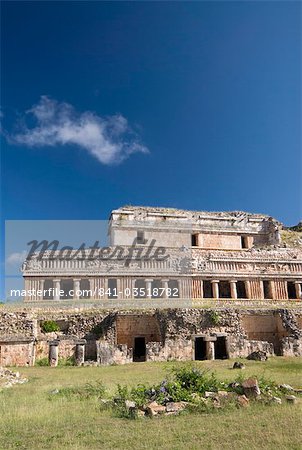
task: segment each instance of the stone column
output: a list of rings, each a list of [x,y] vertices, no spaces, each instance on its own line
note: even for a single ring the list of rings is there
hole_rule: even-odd
[[[116,295],[115,299],[118,300],[124,299],[124,284],[122,279],[121,278],[117,278],[117,286],[116,291],[117,297]]]
[[[43,297],[44,284],[45,280],[44,279],[40,279],[39,282],[39,290],[43,291],[40,293],[42,294],[38,296],[40,300],[43,300],[44,295]]]
[[[243,283],[245,283],[246,296],[249,300],[250,299],[252,298],[251,289],[251,284],[249,280],[247,280]]]
[[[58,351],[59,341],[57,340],[53,340],[55,341],[49,341],[49,363],[51,367],[56,367],[58,364]]]
[[[106,294],[106,293],[108,289],[108,278],[106,278],[108,277],[104,278],[104,291],[105,293],[101,300],[108,300],[108,294]]]
[[[231,297],[232,299],[236,299],[238,298],[237,293],[237,287],[236,285],[237,281],[235,280],[231,280],[230,283]]]
[[[162,286],[164,290],[163,293],[163,298],[169,298],[167,290],[168,290],[168,281],[170,280],[166,279],[162,279]]]
[[[30,296],[29,298],[28,292],[30,289],[30,279],[26,277],[24,280],[24,287],[26,292],[25,301],[30,301]]]
[[[302,297],[301,283],[299,281],[295,281],[294,283],[295,285],[296,297],[297,299],[301,299]]]
[[[74,291],[73,298],[77,300],[80,298],[79,293],[75,292],[80,290],[80,279],[73,279],[73,289]]]
[[[203,237],[201,233],[198,233],[197,236],[197,245],[198,247],[202,247],[203,245]]]
[[[212,295],[214,299],[218,299],[219,297],[219,281],[217,280],[213,280],[211,281],[212,287]]]
[[[84,364],[85,356],[85,348],[86,340],[83,339],[76,342],[75,353],[75,361],[77,366],[81,366]]]
[[[214,360],[215,358],[215,349],[214,342],[216,339],[216,337],[205,337],[204,339],[206,342],[206,356],[207,360]]]
[[[95,299],[95,282],[94,278],[90,278],[89,281],[89,288],[91,292],[91,296],[90,297],[91,299]]]
[[[54,285],[54,295],[53,299],[57,301],[60,300],[60,281],[62,280],[58,279],[54,279],[53,281]]]
[[[200,286],[200,298],[203,298],[203,291],[204,293],[203,286],[203,280],[201,280],[203,279],[199,280]]]
[[[147,299],[148,299],[152,298],[152,283],[153,279],[145,279],[146,287],[146,295],[145,295]],[[149,296],[150,294],[151,296]]]

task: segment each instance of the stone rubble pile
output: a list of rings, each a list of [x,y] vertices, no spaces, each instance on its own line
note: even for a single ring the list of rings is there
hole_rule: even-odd
[[[3,388],[9,388],[16,384],[22,384],[28,381],[27,379],[21,376],[19,372],[14,372],[8,369],[4,368],[0,366],[0,390]]]
[[[235,382],[229,384],[230,391],[223,390],[216,392],[205,391],[203,395],[196,393],[194,399],[196,403],[181,401],[176,402],[168,401],[163,405],[154,400],[143,406],[138,406],[135,401],[127,400],[123,403],[131,418],[136,418],[147,416],[152,417],[162,415],[177,415],[185,409],[195,407],[201,404],[215,408],[224,408],[229,402],[233,402],[238,407],[249,407],[251,401],[259,401],[265,404],[282,404],[283,401],[293,404],[297,404],[298,398],[292,393],[301,394],[301,389],[296,389],[286,384],[277,386],[282,397],[278,397],[270,393],[261,392],[256,378],[251,377],[239,383]],[[107,405],[110,400],[100,400]],[[242,393],[238,393],[238,388],[241,389]]]

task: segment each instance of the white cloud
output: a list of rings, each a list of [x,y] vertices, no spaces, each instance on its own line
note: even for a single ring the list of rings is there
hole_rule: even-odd
[[[18,264],[22,264],[25,260],[28,254],[28,252],[26,252],[25,250],[21,252],[16,252],[12,253],[8,256],[6,260],[7,264],[14,265]]]
[[[78,113],[69,103],[61,103],[46,96],[41,96],[39,103],[35,105],[25,113],[25,120],[28,118],[35,120],[35,126],[29,127],[23,124],[17,133],[12,135],[8,138],[12,143],[32,147],[41,147],[63,145],[76,145],[87,151],[96,158],[103,164],[114,164],[119,163],[135,152],[148,153],[148,149],[141,143],[138,137],[130,127],[126,118],[121,115],[117,115],[103,118],[91,112]]]

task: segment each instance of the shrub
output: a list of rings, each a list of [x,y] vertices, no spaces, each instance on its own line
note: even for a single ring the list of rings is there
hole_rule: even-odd
[[[60,329],[58,325],[55,321],[51,320],[47,320],[47,321],[42,322],[41,327],[42,331],[46,333],[59,331]]]
[[[63,358],[59,358],[58,362],[58,366],[61,367],[70,366],[74,366],[75,364],[75,360],[74,356],[69,356],[71,357]]]
[[[219,381],[216,377],[214,373],[210,373],[206,370],[202,371],[193,365],[187,366],[184,365],[183,367],[172,368],[172,372],[176,381],[180,383],[182,387],[190,393],[194,392],[202,394],[206,391],[217,391],[225,388],[225,384]]]
[[[213,325],[219,325],[219,324],[221,320],[221,318],[218,312],[213,310],[209,312],[209,316],[210,320]]]
[[[49,366],[49,363],[48,358],[45,357],[37,360],[36,359],[35,365],[38,366]]]

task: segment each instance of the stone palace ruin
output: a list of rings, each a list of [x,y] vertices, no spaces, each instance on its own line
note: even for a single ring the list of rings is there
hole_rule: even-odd
[[[56,365],[59,358],[74,357],[77,364],[120,364],[145,361],[221,359],[232,357],[246,357],[255,351],[264,351],[268,355],[302,356],[302,293],[302,245],[301,236],[293,243],[288,244],[284,238],[284,229],[281,223],[267,215],[238,212],[197,212],[163,208],[133,207],[128,206],[112,211],[109,222],[109,247],[103,248],[73,250],[66,254],[60,250],[40,249],[24,262],[22,267],[26,293],[23,306],[16,310],[0,309],[0,365],[33,365],[37,360],[47,357],[52,365]],[[48,333],[43,330],[43,323],[50,320],[56,324],[58,330]]]
[[[60,251],[55,252],[47,251],[41,255],[37,253],[22,266],[26,292],[32,291],[34,295],[26,296],[25,301],[35,301],[89,298],[93,300],[143,298],[218,299],[301,299],[302,271],[302,252],[300,248],[287,248],[282,246],[280,234],[281,224],[274,219],[264,215],[239,212],[217,213],[184,211],[165,208],[125,207],[112,211],[109,223],[110,247],[95,251],[92,260],[89,256],[92,250],[83,250],[76,259],[69,255],[67,259]],[[163,249],[155,258],[140,258],[136,255],[146,247],[150,247],[151,241],[155,242],[156,250]],[[132,260],[125,260],[135,241]],[[110,250],[112,256],[106,257]]]

